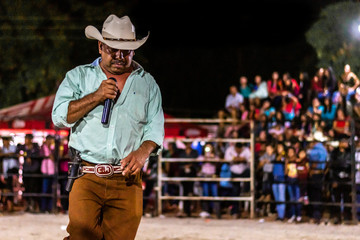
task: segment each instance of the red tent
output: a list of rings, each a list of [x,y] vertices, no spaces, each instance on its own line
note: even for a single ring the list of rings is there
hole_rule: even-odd
[[[54,103],[55,95],[51,95],[42,98],[22,103],[6,108],[0,110],[0,129],[8,128],[21,129],[53,129],[54,127],[51,120],[51,114],[53,103]],[[207,130],[195,124],[187,123],[165,123],[165,137],[203,137],[207,135]],[[165,119],[170,118],[175,118],[170,115],[164,113]]]
[[[38,129],[52,129],[53,125],[51,121],[51,113],[55,95],[51,95],[42,98],[22,103],[9,107],[0,110],[0,128],[5,128]]]

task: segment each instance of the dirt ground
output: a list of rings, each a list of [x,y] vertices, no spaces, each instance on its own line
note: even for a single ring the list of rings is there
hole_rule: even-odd
[[[360,226],[350,226],[342,225],[338,226],[328,225],[315,225],[306,223],[298,224],[292,224],[277,222],[264,222],[262,223],[257,220],[248,220],[244,219],[234,220],[225,219],[219,220],[206,220],[198,218],[185,219],[173,218],[161,218],[143,218],[139,228],[136,240],[240,240],[283,240],[287,239],[296,240],[360,240]],[[62,239],[66,234],[66,226],[68,219],[68,215],[36,214],[31,214],[23,213],[21,214],[0,216],[0,240],[47,240]]]

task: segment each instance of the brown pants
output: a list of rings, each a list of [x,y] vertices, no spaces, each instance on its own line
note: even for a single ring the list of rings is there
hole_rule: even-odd
[[[70,236],[63,239],[78,240],[132,240],[134,239],[139,225],[142,214],[142,195],[141,178],[140,173],[136,176],[128,178],[118,174],[114,174],[113,176],[106,178],[99,177],[94,174],[86,174],[75,181],[69,197],[69,223],[67,229]]]

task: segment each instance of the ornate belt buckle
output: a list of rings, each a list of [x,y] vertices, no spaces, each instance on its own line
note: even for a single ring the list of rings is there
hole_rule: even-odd
[[[95,165],[94,171],[95,175],[97,175],[99,177],[108,177],[113,175],[114,171],[114,169],[112,165],[108,164],[99,164]]]

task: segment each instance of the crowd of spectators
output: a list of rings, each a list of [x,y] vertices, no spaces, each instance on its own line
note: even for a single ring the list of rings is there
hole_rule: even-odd
[[[247,120],[254,120],[255,149],[250,149],[249,144],[237,142],[184,143],[182,148],[172,141],[167,144],[163,152],[163,158],[197,159],[196,161],[180,162],[166,162],[163,167],[164,173],[167,177],[242,178],[250,177],[250,162],[252,151],[255,151],[255,172],[256,182],[255,191],[257,216],[262,217],[276,215],[279,221],[301,222],[307,219],[315,223],[330,220],[335,224],[352,220],[352,214],[350,205],[352,201],[350,135],[360,136],[360,81],[347,64],[343,73],[338,79],[330,67],[326,69],[320,68],[311,79],[306,72],[301,72],[296,80],[286,72],[280,77],[279,72],[273,72],[270,79],[266,81],[258,74],[251,83],[246,76],[240,77],[238,84],[230,86],[224,109],[219,110],[218,119],[230,119],[230,121],[220,121],[217,131],[217,138],[249,138],[251,130]],[[0,191],[24,191],[24,193],[43,193],[42,197],[28,195],[24,198],[26,211],[43,212],[54,210],[51,196],[53,192],[54,156],[54,136],[48,135],[41,146],[33,142],[33,135],[27,134],[24,144],[13,145],[9,136],[2,136],[3,146],[0,151],[2,162],[2,174],[0,180]],[[250,196],[250,184],[246,181],[197,181],[167,182],[162,187],[164,195],[177,196],[214,196],[229,197]],[[235,218],[245,217],[249,211],[249,202],[229,201],[186,201],[170,200],[165,202],[165,210],[175,210],[179,216],[188,217],[198,214],[202,217],[209,217],[213,214],[220,219],[226,213]],[[156,161],[149,161],[150,165],[145,169],[144,188],[144,196],[148,197],[153,193],[156,180]],[[13,205],[18,203],[17,196],[3,194],[0,204],[1,210],[11,210]],[[360,169],[360,141],[357,139],[356,154],[356,170]],[[55,205],[66,211],[68,199],[64,198]],[[360,171],[356,172],[356,182],[358,186],[358,202],[360,202]],[[66,176],[67,163],[60,162],[59,172]],[[62,194],[65,193],[66,178],[59,181]],[[67,155],[66,144],[61,147],[60,158]],[[22,185],[18,178],[19,167],[24,176]],[[351,118],[355,123],[355,132],[351,132]],[[24,156],[24,162],[19,164],[19,155]],[[151,205],[145,197],[144,208]]]
[[[33,141],[34,136],[31,134],[26,134],[24,140],[24,144],[13,145],[13,136],[2,136],[2,146],[0,150],[1,163],[0,192],[1,197],[0,206],[0,210],[10,212],[15,210],[14,206],[18,206],[28,212],[38,213],[41,212],[51,212],[54,210],[53,199],[53,192],[54,190],[53,183],[55,171],[55,160],[54,156],[55,146],[55,138],[51,135],[47,135],[41,145]],[[62,142],[59,151],[60,158],[66,158],[66,161],[60,161],[58,168],[60,175],[67,175],[67,161],[66,156],[68,151],[66,142]],[[58,199],[55,206],[62,211],[67,211],[67,198],[63,199]],[[61,193],[65,195],[66,178],[61,178],[59,182]]]
[[[287,72],[281,75],[277,72],[273,72],[270,79],[266,81],[259,74],[251,84],[246,76],[241,76],[238,84],[230,86],[224,109],[219,110],[218,119],[234,120],[232,124],[225,124],[230,121],[220,121],[217,138],[248,138],[250,134],[250,124],[238,122],[238,120],[254,120],[256,185],[257,213],[260,218],[276,214],[278,221],[301,222],[307,220],[318,224],[322,221],[335,223],[348,222],[352,219],[351,206],[351,165],[350,138],[352,134],[350,120],[353,119],[355,123],[355,140],[359,136],[360,112],[360,80],[351,70],[350,66],[346,65],[341,77],[337,77],[331,68],[320,68],[311,79],[306,72],[301,72],[296,80]],[[185,149],[177,149],[175,144],[170,144],[163,156],[168,158],[221,159],[228,161],[180,163],[167,163],[164,167],[166,175],[170,177],[218,176],[222,177],[249,177],[251,149],[248,144],[238,143],[214,143],[203,144],[197,151],[195,145],[187,144]],[[163,194],[189,196],[195,195],[206,196],[240,196],[249,194],[249,184],[245,182],[217,182],[197,182],[165,183]],[[236,219],[247,213],[248,207],[247,203],[232,202],[213,202],[205,201],[198,207],[190,201],[181,202],[169,200],[165,208],[180,207],[180,214],[190,216],[200,208],[200,216],[207,217],[212,213],[219,217],[226,211]],[[360,164],[360,154],[356,154],[357,170]],[[360,174],[358,170],[356,182],[360,185]],[[358,202],[360,202],[360,189],[358,184]],[[357,149],[360,153],[359,143]]]

